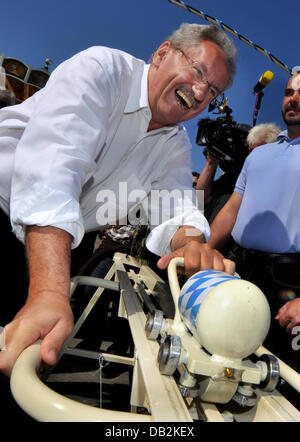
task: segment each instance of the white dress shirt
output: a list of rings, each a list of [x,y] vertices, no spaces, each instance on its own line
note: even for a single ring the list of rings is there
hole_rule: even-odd
[[[0,112],[0,206],[6,213],[10,213],[14,234],[24,242],[24,225],[54,226],[66,230],[73,236],[73,248],[79,244],[85,231],[98,230],[101,226],[100,208],[106,207],[107,216],[105,220],[108,224],[114,224],[114,199],[103,200],[106,191],[117,195],[117,201],[121,200],[119,193],[121,182],[128,194],[137,189],[147,196],[154,190],[192,189],[191,162],[191,146],[184,127],[176,125],[146,132],[152,116],[148,101],[147,80],[149,65],[121,51],[103,47],[93,47],[79,53],[63,63],[52,73],[45,87],[20,105],[3,108]],[[180,224],[196,226],[208,240],[209,228],[207,221],[189,197],[177,198],[174,207],[167,216],[163,215],[166,221],[153,229],[148,241],[148,248],[159,256],[167,251],[172,237]],[[125,211],[137,205],[137,201],[130,201]],[[154,205],[148,204],[148,209],[153,212],[159,209]],[[142,204],[146,207],[144,198]]]

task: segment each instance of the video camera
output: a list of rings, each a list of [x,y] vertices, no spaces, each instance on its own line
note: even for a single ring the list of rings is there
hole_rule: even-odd
[[[227,104],[227,99],[224,101],[224,94],[221,103],[217,103],[211,104],[208,110],[210,113],[213,109],[218,108],[220,113],[225,113],[225,116],[213,120],[208,118],[200,119],[198,123],[198,130],[196,139],[196,143],[201,146],[206,146],[203,152],[205,156],[209,152],[220,160],[219,163],[220,168],[224,171],[241,168],[246,158],[249,153],[249,149],[247,143],[247,136],[251,126],[244,124],[237,124],[233,119],[231,115],[232,111]]]

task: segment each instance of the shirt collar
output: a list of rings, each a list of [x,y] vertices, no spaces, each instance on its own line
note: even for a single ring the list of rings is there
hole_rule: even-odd
[[[287,130],[283,130],[282,133],[281,131],[277,137],[277,140],[278,142],[289,141],[289,138],[287,134]]]
[[[134,112],[145,107],[150,109],[148,99],[148,73],[150,65],[146,63],[143,67],[143,70],[137,72],[133,80],[126,105],[123,113],[129,113]]]
[[[147,115],[150,122],[151,118],[151,110],[149,105],[148,96],[148,75],[150,64],[144,64],[143,69],[138,71],[133,79],[127,102],[124,111],[125,114],[135,112],[141,109],[148,109]],[[175,134],[181,128],[181,124],[169,126],[165,126],[161,128],[152,131],[153,134],[156,130],[157,132],[166,131],[171,132],[173,130]]]
[[[278,134],[277,141],[280,143],[285,141],[290,143],[299,144],[300,142],[300,137],[297,138],[292,141],[291,140],[288,135],[287,130],[285,130]]]

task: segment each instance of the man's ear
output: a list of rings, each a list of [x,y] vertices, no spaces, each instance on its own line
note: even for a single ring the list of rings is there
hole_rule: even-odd
[[[162,43],[153,55],[152,60],[152,64],[158,67],[165,57],[172,47],[171,43],[168,41],[164,41],[166,42]]]

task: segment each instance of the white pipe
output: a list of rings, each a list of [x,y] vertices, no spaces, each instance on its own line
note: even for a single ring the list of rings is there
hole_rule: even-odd
[[[259,357],[264,354],[270,354],[276,357],[278,361],[280,369],[280,376],[288,382],[296,391],[300,393],[300,374],[298,373],[285,363],[279,359],[279,358],[264,347],[260,346],[255,352],[255,354]]]
[[[40,343],[36,343],[24,350],[15,363],[11,376],[11,391],[16,401],[25,412],[38,421],[67,422],[152,422],[152,417],[148,415],[102,409],[80,403],[65,397],[55,392],[46,386],[39,378],[37,374],[41,363],[40,348]]]
[[[177,266],[184,266],[184,258],[180,257],[176,258],[173,258],[170,262],[168,268],[168,276],[169,284],[173,299],[175,307],[175,313],[173,323],[174,330],[181,322],[180,314],[178,306],[178,302],[180,294],[180,288],[178,280],[177,271]]]
[[[71,296],[78,285],[86,285],[105,288],[110,290],[119,291],[120,289],[119,283],[115,281],[106,280],[106,279],[88,276],[76,276],[71,279]]]

